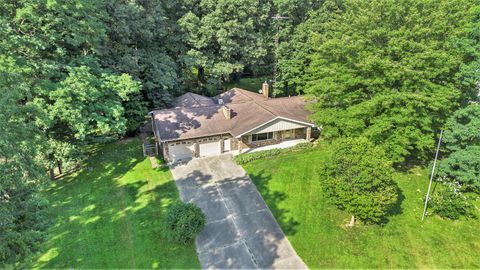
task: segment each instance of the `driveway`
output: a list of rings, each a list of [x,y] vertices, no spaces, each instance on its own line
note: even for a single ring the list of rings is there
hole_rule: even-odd
[[[306,269],[307,267],[297,255],[254,185],[241,166],[235,163],[230,155],[223,155],[208,158],[194,159],[185,164],[175,164],[170,167],[180,194],[181,199],[186,202],[193,202],[203,210],[207,219],[204,230],[197,236],[196,247],[200,262],[203,269],[221,268],[245,268]]]

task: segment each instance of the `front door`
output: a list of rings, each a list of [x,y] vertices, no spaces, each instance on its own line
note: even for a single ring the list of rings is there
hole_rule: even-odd
[[[224,142],[224,152],[229,152],[231,147],[230,144],[230,138],[226,138],[228,139],[224,139],[223,144]]]

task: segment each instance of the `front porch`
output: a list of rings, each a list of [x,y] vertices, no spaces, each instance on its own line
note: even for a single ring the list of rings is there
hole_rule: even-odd
[[[307,142],[311,140],[311,127],[303,127],[301,128],[297,128],[273,131],[267,132],[253,133],[244,135],[239,139],[235,139],[234,144],[239,153],[243,153],[266,150],[270,149],[279,148],[287,148],[303,142]]]

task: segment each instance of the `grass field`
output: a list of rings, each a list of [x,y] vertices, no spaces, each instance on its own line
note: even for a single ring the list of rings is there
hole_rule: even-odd
[[[149,161],[143,157],[140,140],[132,139],[127,141],[109,144],[96,150],[82,171],[54,182],[46,192],[52,206],[50,215],[54,222],[49,232],[49,236],[42,252],[33,258],[26,268],[177,268],[200,268],[193,244],[186,246],[171,244],[161,236],[167,207],[173,202],[180,199],[168,168],[153,170]]]
[[[249,163],[244,167],[250,175],[297,252],[307,265],[312,268],[480,268],[480,221],[463,219],[457,221],[443,220],[435,216],[428,217],[426,221],[421,224],[420,219],[423,208],[422,199],[428,184],[428,176],[425,170],[415,169],[408,173],[397,173],[395,178],[401,193],[399,202],[385,225],[357,225],[352,229],[346,229],[343,225],[349,221],[350,216],[331,205],[323,195],[317,171],[319,166],[326,158],[325,151],[321,148],[317,150],[297,153],[290,153]]]

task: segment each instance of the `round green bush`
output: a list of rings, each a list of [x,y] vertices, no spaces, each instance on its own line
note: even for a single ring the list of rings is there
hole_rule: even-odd
[[[205,224],[205,216],[201,209],[192,203],[177,202],[169,209],[166,222],[167,226],[167,237],[172,241],[180,243],[186,243],[192,241],[196,236],[203,228]]]

